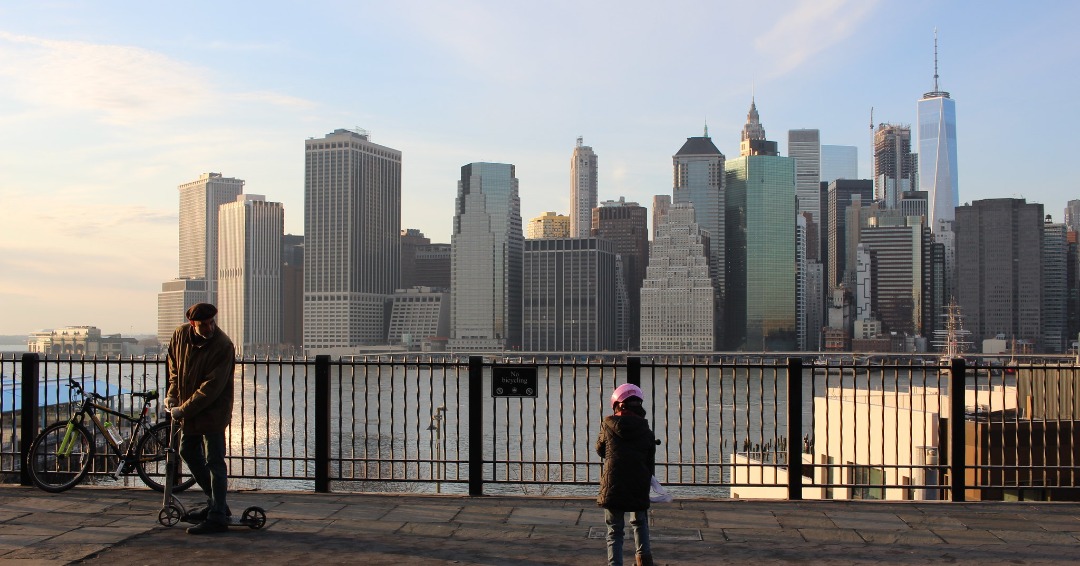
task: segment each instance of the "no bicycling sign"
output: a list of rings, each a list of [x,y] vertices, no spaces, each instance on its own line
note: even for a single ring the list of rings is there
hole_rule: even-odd
[[[492,366],[492,380],[491,391],[492,397],[537,397],[537,366]]]

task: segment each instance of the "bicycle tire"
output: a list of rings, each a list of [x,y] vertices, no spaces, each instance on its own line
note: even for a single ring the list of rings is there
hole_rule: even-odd
[[[95,452],[93,439],[88,430],[80,423],[73,423],[71,443],[72,447],[71,452],[66,456],[57,455],[57,450],[66,436],[69,423],[65,421],[51,424],[41,431],[31,444],[26,465],[31,479],[36,486],[45,491],[55,493],[66,491],[81,482],[87,474]]]
[[[150,427],[140,439],[136,451],[136,459],[135,468],[142,481],[153,490],[160,492],[164,491],[166,464],[166,457],[165,448],[168,444],[169,438],[169,425],[166,421]],[[173,493],[182,492],[196,483],[194,477],[187,472],[186,467],[181,460],[180,471],[180,476],[173,486]]]

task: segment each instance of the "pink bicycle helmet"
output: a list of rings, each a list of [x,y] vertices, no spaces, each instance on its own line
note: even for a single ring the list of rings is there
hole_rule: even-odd
[[[611,402],[613,407],[631,397],[635,397],[644,400],[644,395],[641,389],[637,385],[626,383],[617,387],[611,395]]]

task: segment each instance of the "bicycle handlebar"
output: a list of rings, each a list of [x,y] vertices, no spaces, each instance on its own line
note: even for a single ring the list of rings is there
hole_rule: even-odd
[[[76,392],[81,396],[85,397],[87,393],[81,383],[80,383],[73,378],[69,377],[69,386],[72,397]],[[158,399],[159,395],[157,390],[152,390],[145,392],[134,392],[130,393],[131,396],[144,398],[148,401],[152,401]],[[89,392],[93,399],[105,401],[107,398],[93,391]]]

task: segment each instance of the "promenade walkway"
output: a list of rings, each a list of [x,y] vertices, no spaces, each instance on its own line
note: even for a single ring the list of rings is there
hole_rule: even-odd
[[[241,492],[229,495],[234,513],[252,504],[265,508],[269,519],[262,530],[235,528],[226,534],[188,536],[181,526],[166,528],[157,523],[160,495],[145,489],[106,489],[82,486],[61,494],[49,494],[31,487],[0,485],[0,563],[52,564],[165,565],[209,564],[252,565],[515,565],[600,564],[604,563],[603,516],[592,500],[539,498]],[[658,564],[1070,564],[1080,562],[1080,503],[900,503],[866,502],[686,500],[653,507],[653,549]],[[183,501],[195,501],[195,495],[184,493]]]

